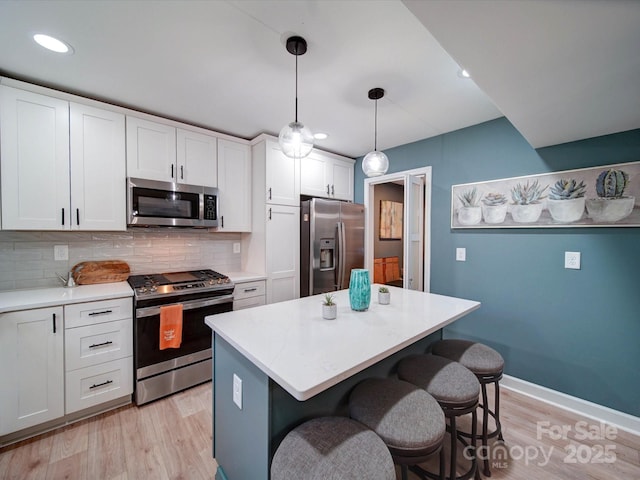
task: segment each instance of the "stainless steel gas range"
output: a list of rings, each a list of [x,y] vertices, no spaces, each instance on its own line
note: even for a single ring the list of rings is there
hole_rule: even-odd
[[[209,269],[191,271],[129,276],[128,282],[134,290],[134,342],[135,402],[140,405],[210,380],[212,375],[211,331],[204,321],[207,316],[232,310],[234,285],[228,277]],[[161,348],[161,315],[163,307],[182,304],[181,326],[182,332],[179,347]]]

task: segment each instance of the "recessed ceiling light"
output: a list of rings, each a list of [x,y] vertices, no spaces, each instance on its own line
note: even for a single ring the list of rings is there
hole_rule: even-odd
[[[64,53],[69,54],[73,53],[73,48],[68,44],[56,38],[43,34],[34,34],[33,38],[38,44],[47,49],[54,52],[59,53]]]
[[[314,134],[314,138],[317,140],[324,140],[328,138],[328,134],[319,132],[321,133],[316,133]]]
[[[471,76],[467,70],[465,69],[460,69],[458,72],[458,76],[462,78],[471,78]]]

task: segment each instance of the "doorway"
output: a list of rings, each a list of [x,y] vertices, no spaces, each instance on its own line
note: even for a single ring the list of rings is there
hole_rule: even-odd
[[[431,195],[431,166],[365,179],[364,202],[366,207],[365,230],[365,268],[373,272],[373,283],[383,283],[426,292],[430,291],[430,225]],[[403,213],[400,218],[398,211]]]

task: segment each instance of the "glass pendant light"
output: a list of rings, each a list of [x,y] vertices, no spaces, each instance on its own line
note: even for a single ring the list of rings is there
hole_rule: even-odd
[[[296,57],[295,78],[295,120],[281,129],[279,136],[279,143],[283,152],[287,157],[294,158],[303,158],[307,156],[313,148],[314,142],[314,137],[310,130],[298,121],[298,96],[297,92],[298,88],[298,56],[303,55],[307,50],[307,42],[301,37],[297,36],[293,36],[287,39],[286,45],[287,51]]]
[[[381,88],[374,88],[368,91],[368,99],[375,100],[374,143],[374,150],[365,155],[362,162],[362,167],[363,171],[367,177],[371,177],[383,175],[387,172],[389,164],[388,157],[383,152],[377,151],[377,101],[384,96],[384,90]]]

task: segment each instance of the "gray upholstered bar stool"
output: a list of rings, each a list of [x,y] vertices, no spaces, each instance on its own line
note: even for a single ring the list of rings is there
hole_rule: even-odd
[[[480,385],[475,375],[461,364],[442,357],[429,354],[408,356],[398,364],[398,377],[427,391],[439,404],[449,421],[450,445],[450,457],[449,480],[461,480],[473,477],[479,478],[475,453],[475,443],[477,423],[476,412],[479,402]],[[469,442],[459,435],[456,424],[456,418],[470,413],[472,417],[472,424],[471,441]],[[465,447],[464,451],[465,455],[471,462],[470,468],[462,475],[456,477],[457,449],[458,440]]]
[[[392,458],[384,442],[371,430],[362,424],[345,417],[320,417],[308,421],[300,425],[287,434],[275,452],[271,466],[271,480],[358,480],[362,479],[383,480],[395,480],[395,470]]]
[[[403,480],[407,479],[408,466],[412,464],[414,473],[433,475],[416,465],[424,462],[436,453],[440,452],[440,478],[444,480],[444,465],[442,447],[445,434],[445,420],[443,412],[436,400],[424,390],[410,383],[391,378],[372,378],[360,382],[353,390],[349,399],[349,411],[351,417],[372,429],[386,444],[396,464],[400,465]]]
[[[483,472],[485,476],[491,476],[489,464],[489,456],[487,451],[488,439],[497,436],[499,440],[503,440],[501,425],[499,417],[500,394],[498,381],[502,378],[504,366],[504,359],[497,351],[481,343],[458,339],[445,339],[435,343],[432,348],[432,353],[460,363],[475,374],[481,384],[482,401],[480,405],[483,414],[482,435],[482,457],[484,457],[484,468]],[[486,384],[494,383],[494,411],[491,410],[488,401]],[[488,422],[490,414],[495,422],[495,430],[489,432]]]

